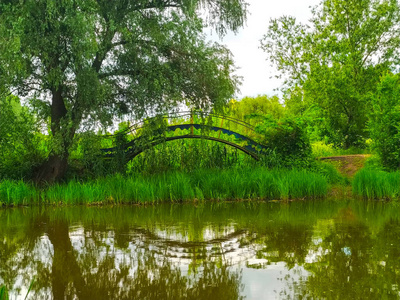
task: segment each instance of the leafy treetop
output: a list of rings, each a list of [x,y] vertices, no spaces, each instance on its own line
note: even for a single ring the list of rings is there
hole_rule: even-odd
[[[84,125],[99,122],[106,125],[111,123],[114,117],[129,113],[135,118],[171,109],[184,102],[199,109],[222,105],[235,93],[239,79],[231,75],[234,68],[230,52],[220,45],[206,42],[202,30],[205,25],[212,25],[222,35],[228,30],[237,30],[246,19],[246,3],[242,0],[69,0],[60,1],[8,0],[1,2],[0,7],[0,85],[2,91],[11,90],[32,100],[32,104],[44,119],[50,120],[53,139],[53,163],[58,164],[62,158],[64,167],[75,132]]]

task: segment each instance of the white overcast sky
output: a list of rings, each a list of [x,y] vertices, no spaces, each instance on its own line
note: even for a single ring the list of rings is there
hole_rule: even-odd
[[[281,86],[281,81],[274,78],[270,78],[276,71],[266,60],[267,56],[260,48],[260,40],[267,31],[270,18],[277,18],[284,15],[290,15],[295,17],[299,21],[305,23],[311,18],[311,7],[320,3],[320,0],[246,0],[249,4],[249,13],[246,26],[240,30],[237,34],[229,33],[221,40],[213,33],[209,29],[205,32],[210,39],[225,45],[233,53],[235,64],[239,69],[236,73],[244,78],[237,98],[240,99],[246,96],[255,96],[265,94],[271,96],[279,93],[273,90]]]

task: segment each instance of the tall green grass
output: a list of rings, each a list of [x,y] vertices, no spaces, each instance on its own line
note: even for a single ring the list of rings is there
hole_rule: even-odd
[[[268,199],[291,199],[307,197],[321,197],[325,195],[327,191],[327,180],[321,175],[304,170],[287,170],[283,169],[277,170],[269,170],[261,168],[254,169],[238,169],[222,170],[218,172],[207,170],[199,170],[191,175],[192,184],[202,191],[205,199],[251,199],[255,198]]]
[[[81,183],[73,181],[66,185],[55,185],[45,191],[44,201],[50,203],[64,203],[68,204],[91,203],[139,203],[174,202],[200,200],[213,200],[262,199],[290,199],[308,197],[323,197],[327,190],[327,183],[325,178],[320,175],[306,171],[288,170],[280,170],[270,171],[259,168],[255,170],[232,169],[228,170],[198,170],[192,173],[172,172],[146,177],[138,175],[133,177],[114,176],[96,180],[91,182]]]
[[[0,286],[0,300],[10,300],[9,295],[7,287],[5,285],[1,285],[3,286]],[[31,281],[30,285],[26,294],[24,300],[26,300],[31,290],[34,283],[34,281]]]
[[[0,205],[26,205],[34,203],[38,200],[39,193],[34,187],[34,186],[21,180],[17,181],[9,180],[4,180],[0,182]]]
[[[12,190],[12,182],[0,183],[0,191],[7,190],[9,193],[0,193],[0,201],[7,205],[35,203],[40,202],[46,204],[85,204],[134,203],[175,202],[201,200],[227,200],[250,199],[283,199],[316,198],[325,196],[327,192],[327,179],[322,175],[305,170],[268,170],[264,168],[249,169],[228,169],[224,170],[214,169],[210,170],[206,169],[197,170],[191,173],[171,172],[150,176],[137,175],[126,177],[116,175],[85,182],[73,180],[66,184],[58,184],[50,186],[41,191],[35,191],[30,185],[19,182],[15,183],[18,192]]]
[[[362,169],[356,174],[352,183],[353,194],[360,196],[366,199],[393,199],[400,198],[400,171],[392,172],[387,172],[379,170],[373,169]]]
[[[325,162],[321,161],[316,161],[313,165],[311,170],[318,173],[319,174],[323,175],[327,180],[329,184],[341,184],[345,185],[349,184],[349,180],[346,178],[330,163]]]
[[[7,288],[4,286],[0,286],[0,300],[7,300],[9,299],[8,294]]]

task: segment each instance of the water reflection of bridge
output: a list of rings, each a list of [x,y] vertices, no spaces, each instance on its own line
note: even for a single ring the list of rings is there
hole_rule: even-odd
[[[177,261],[181,264],[194,265],[200,264],[204,261],[212,261],[215,259],[223,259],[225,265],[237,264],[248,260],[255,257],[255,249],[247,245],[243,245],[241,241],[248,238],[249,232],[245,230],[237,230],[232,227],[229,233],[209,239],[190,241],[180,239],[178,234],[169,234],[168,237],[164,236],[158,231],[152,231],[145,229],[135,228],[131,228],[129,235],[129,240],[139,248],[162,254],[163,257],[171,260],[171,262]]]
[[[383,294],[389,298],[398,299],[400,261],[398,248],[400,227],[398,208],[380,203],[369,203],[354,201],[300,201],[280,204],[255,202],[231,203],[205,203],[201,205],[163,205],[143,207],[130,206],[110,207],[53,207],[49,208],[39,207],[0,210],[0,235],[4,238],[0,245],[0,286],[4,284],[9,287],[11,299],[23,298],[34,278],[34,284],[29,297],[35,299],[212,299],[217,294],[219,299],[240,299],[241,287],[249,284],[262,291],[275,291],[284,298],[328,298],[337,299],[359,298],[380,299]],[[261,299],[253,295],[252,299]]]
[[[136,123],[125,130],[115,135],[105,136],[108,138],[114,138],[118,140],[117,136],[127,136],[127,141],[113,147],[101,149],[105,157],[114,157],[119,154],[123,155],[126,161],[129,161],[144,151],[162,143],[183,139],[197,139],[208,140],[228,145],[237,149],[259,161],[259,156],[265,146],[260,143],[261,136],[255,132],[254,127],[249,123],[228,116],[211,113],[207,114],[200,112],[191,112],[182,112],[158,116]]]

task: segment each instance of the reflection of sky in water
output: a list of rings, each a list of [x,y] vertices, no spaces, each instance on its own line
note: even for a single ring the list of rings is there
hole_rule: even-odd
[[[225,264],[230,265],[230,269],[241,271],[244,288],[243,293],[249,299],[278,299],[287,286],[288,279],[295,282],[303,280],[307,273],[303,267],[297,265],[289,270],[284,262],[271,263],[265,258],[256,258],[256,252],[263,249],[263,245],[251,244],[244,246],[240,245],[240,238],[247,236],[249,232],[243,232],[230,239],[221,238],[235,233],[234,225],[228,225],[224,228],[219,227],[219,231],[214,231],[211,224],[203,229],[201,236],[201,241],[208,254],[204,259],[211,260],[219,260],[222,256]],[[132,230],[128,235],[130,239],[129,246],[123,250],[114,247],[114,239],[115,233],[111,231],[94,233],[103,236],[101,242],[103,246],[98,249],[98,259],[101,260],[111,252],[114,256],[117,269],[122,264],[130,264],[130,275],[133,276],[137,268],[136,263],[139,255],[146,251],[155,252],[161,258],[167,257],[171,263],[179,267],[183,276],[189,276],[189,265],[193,262],[193,258],[186,248],[181,245],[191,245],[187,237],[180,232],[175,232],[173,226],[167,230],[154,230],[152,234],[153,240],[146,239],[144,235]],[[85,235],[83,227],[73,226],[69,235],[74,249],[79,253],[85,252],[85,246],[91,245],[90,235]],[[323,254],[319,250],[317,253],[311,252],[307,255],[307,259],[310,263],[315,260],[317,256]],[[167,246],[170,241],[183,243],[171,246]],[[316,245],[322,239],[316,238]],[[201,267],[197,270],[202,272]],[[94,268],[93,272],[98,271]]]
[[[35,216],[18,230],[18,225],[13,224],[8,232],[4,216],[0,220],[0,233],[6,234],[0,243],[0,286],[8,278],[11,299],[23,299],[34,276],[42,280],[41,287],[31,299],[51,299],[53,294],[52,281],[54,270],[53,261],[73,258],[79,266],[83,280],[102,285],[103,281],[96,278],[100,275],[117,273],[126,268],[127,276],[133,280],[140,274],[159,281],[159,272],[165,264],[170,265],[170,277],[177,279],[188,278],[185,287],[192,290],[206,272],[214,276],[221,274],[212,269],[206,270],[205,264],[212,262],[217,270],[227,265],[229,272],[224,274],[226,280],[217,284],[238,284],[244,287],[241,293],[249,299],[294,299],[309,295],[309,289],[313,290],[310,298],[326,298],[357,299],[357,295],[369,293],[367,298],[378,299],[374,291],[384,292],[391,296],[400,297],[399,290],[400,279],[397,275],[400,268],[399,255],[400,223],[392,217],[398,215],[397,207],[393,216],[378,210],[373,219],[369,214],[364,220],[339,207],[328,214],[321,208],[322,217],[304,218],[296,208],[290,211],[288,205],[278,209],[268,205],[262,215],[257,215],[261,207],[244,217],[239,209],[229,221],[230,213],[225,215],[225,221],[216,218],[204,221],[173,222],[174,217],[156,222],[146,216],[140,220],[121,223],[116,221],[104,222],[83,221],[78,218],[73,221],[61,221],[61,229],[55,230],[56,223],[52,223],[50,218],[35,232],[31,232],[26,228],[35,228]],[[111,258],[112,262],[104,272],[102,263]],[[10,259],[2,259],[1,254],[10,249]],[[236,281],[228,277],[238,272],[242,275]],[[204,283],[206,287],[215,288],[209,278]],[[124,282],[108,282],[122,288]],[[63,246],[70,244],[70,250],[62,252]],[[212,212],[205,210],[203,217],[211,216]],[[24,224],[26,216],[21,214],[20,224]],[[172,273],[176,268],[179,272],[179,277]],[[72,286],[77,283],[72,280],[67,285]],[[151,252],[152,260],[146,260]],[[314,206],[305,206],[307,211]],[[68,269],[68,264],[60,265]],[[370,218],[375,222],[367,223]],[[382,215],[388,219],[379,219]],[[8,263],[7,268],[1,263]],[[84,213],[94,210],[86,209]],[[146,265],[139,266],[141,261]],[[220,212],[225,212],[226,206]],[[146,211],[137,209],[141,213]],[[56,239],[60,235],[64,238]]]
[[[113,254],[117,270],[122,265],[130,265],[130,276],[134,275],[137,269],[137,261],[139,256],[147,251],[156,253],[162,265],[163,258],[167,258],[173,265],[178,266],[184,276],[190,276],[189,265],[193,263],[193,253],[188,249],[204,247],[206,254],[199,259],[199,265],[202,260],[217,261],[221,259],[233,270],[241,270],[242,280],[244,287],[243,294],[249,299],[279,299],[284,290],[287,294],[288,280],[296,282],[305,278],[307,274],[303,267],[297,265],[289,270],[285,262],[270,262],[266,259],[257,257],[256,252],[264,249],[264,245],[252,243],[242,246],[240,240],[247,237],[256,238],[256,234],[243,231],[236,234],[234,225],[228,225],[223,228],[219,226],[215,232],[212,225],[203,228],[202,232],[196,235],[202,239],[198,241],[191,241],[181,232],[181,228],[171,227],[159,230],[154,227],[150,238],[146,237],[145,232],[132,230],[127,234],[130,241],[126,249],[115,248],[115,234],[114,230],[96,231],[85,231],[84,227],[78,224],[70,225],[69,238],[73,248],[79,256],[84,254],[90,249],[96,247],[97,260],[101,261]],[[54,248],[45,234],[37,242],[32,252],[33,259],[42,262],[46,268],[51,269]],[[24,283],[22,274],[32,274],[25,282],[29,282],[36,275],[34,270],[28,267],[21,271],[14,286],[14,292],[19,289],[19,293],[10,292],[11,299],[18,299],[27,293],[27,287]],[[318,256],[322,255],[322,249],[311,251],[307,254],[306,261],[310,263],[316,261]],[[321,238],[314,236],[313,241],[316,246],[321,242]],[[48,288],[41,293],[51,295],[51,289]],[[92,274],[97,273],[98,267],[92,268]],[[93,241],[93,235],[96,235],[97,243]],[[147,276],[152,277],[151,270]],[[273,257],[277,253],[270,253]],[[201,266],[197,271],[202,271]],[[349,251],[343,248],[343,252]]]
[[[285,263],[281,262],[273,264],[269,265],[264,269],[252,269],[244,268],[243,271],[242,283],[244,284],[244,293],[247,297],[247,299],[267,300],[272,299],[281,299],[281,294],[287,286],[287,279],[297,282],[307,273],[301,266],[295,266],[292,270],[288,270]],[[294,294],[288,295],[289,299],[293,299],[295,298]],[[302,276],[297,273],[301,272]]]
[[[47,236],[43,234],[37,241],[32,249],[27,249],[23,248],[14,258],[15,261],[22,261],[26,260],[26,253],[29,252],[29,260],[24,268],[14,269],[13,271],[18,274],[14,280],[14,284],[9,294],[10,300],[19,299],[24,299],[28,291],[30,283],[35,280],[38,275],[37,269],[33,266],[37,262],[41,262],[43,269],[51,269],[53,254],[54,256],[54,250],[52,245]],[[47,294],[51,294],[51,289],[51,287],[43,288],[43,293]],[[2,281],[0,278],[0,284]],[[24,263],[21,264],[25,265]]]

